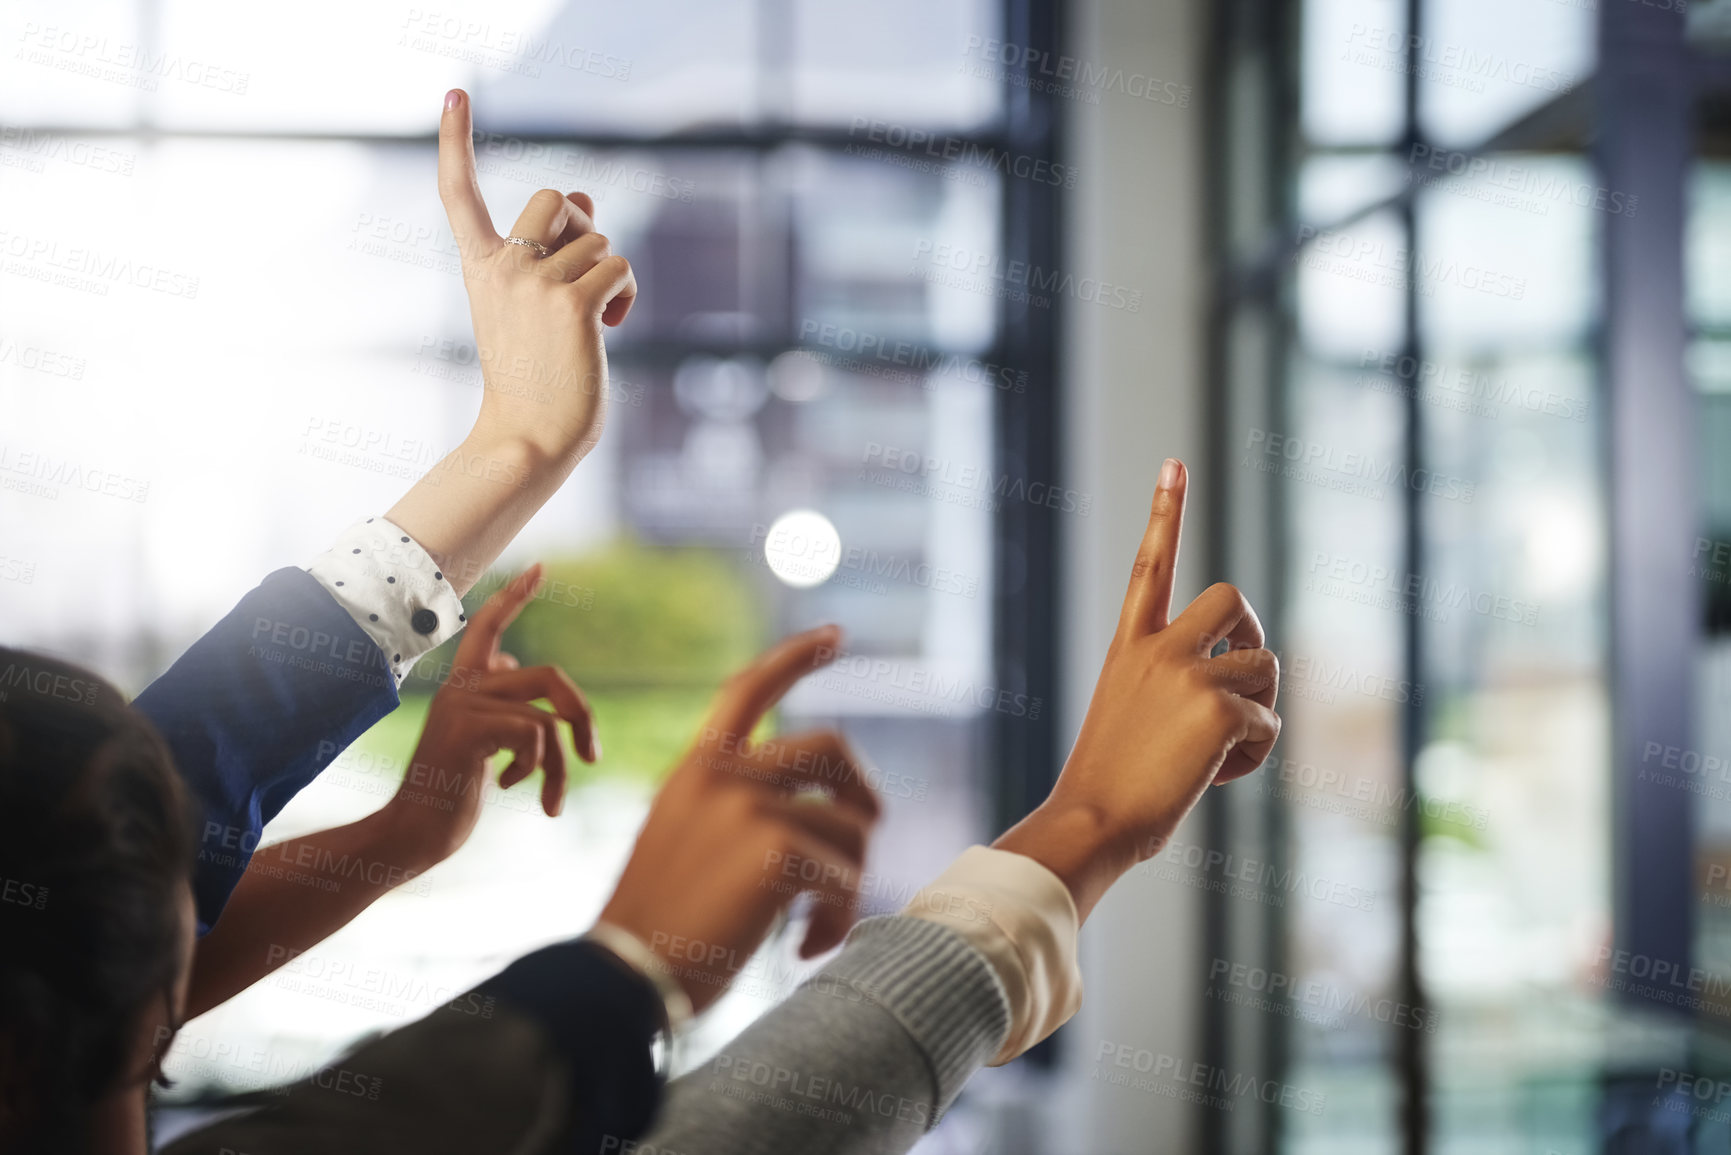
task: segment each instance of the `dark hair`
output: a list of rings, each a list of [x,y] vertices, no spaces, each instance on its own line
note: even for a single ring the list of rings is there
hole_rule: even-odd
[[[161,737],[113,686],[85,670],[39,654],[0,647],[0,943],[0,1139],[76,1150],[93,1103],[115,1088],[137,1050],[143,1012],[152,999],[168,997],[181,964],[181,895],[193,865],[196,827],[185,790]]]

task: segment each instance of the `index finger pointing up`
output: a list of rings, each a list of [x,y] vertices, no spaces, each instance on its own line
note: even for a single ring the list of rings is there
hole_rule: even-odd
[[[438,169],[438,188],[455,239],[463,256],[483,254],[502,243],[494,227],[479,190],[472,136],[472,116],[469,98],[461,89],[453,89],[447,95],[440,123]]]
[[[542,566],[538,562],[520,574],[490,598],[472,618],[454,659],[455,668],[484,671],[490,670],[493,657],[498,654],[504,632],[533,597],[541,582]]]
[[[742,745],[762,717],[803,677],[835,659],[841,636],[839,627],[828,625],[787,638],[761,655],[724,685],[710,714],[709,726],[732,745]]]
[[[1119,635],[1128,638],[1160,631],[1168,626],[1187,484],[1187,470],[1177,459],[1169,458],[1163,464],[1146,531],[1138,550],[1136,561],[1120,620]]]

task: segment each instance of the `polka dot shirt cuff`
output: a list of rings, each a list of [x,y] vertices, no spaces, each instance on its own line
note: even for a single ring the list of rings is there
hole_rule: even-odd
[[[349,528],[332,547],[305,568],[379,646],[399,685],[419,658],[459,632],[466,621],[463,604],[432,557],[404,531],[383,517],[372,517]]]

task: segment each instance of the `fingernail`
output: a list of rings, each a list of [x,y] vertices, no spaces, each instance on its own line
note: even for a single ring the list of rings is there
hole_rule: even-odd
[[[1161,469],[1158,485],[1162,489],[1170,489],[1175,487],[1178,481],[1180,472],[1180,464],[1176,458],[1166,458]]]
[[[460,105],[462,94],[460,90],[454,89],[448,92],[445,98],[444,104],[444,108],[447,112],[455,109]]]

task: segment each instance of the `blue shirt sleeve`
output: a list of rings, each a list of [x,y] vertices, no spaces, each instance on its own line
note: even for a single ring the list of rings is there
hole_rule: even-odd
[[[270,574],[133,702],[161,733],[203,814],[194,887],[200,935],[213,925],[248,864],[264,826],[351,743],[398,704],[397,684],[378,646],[316,580],[303,569],[285,568]]]

